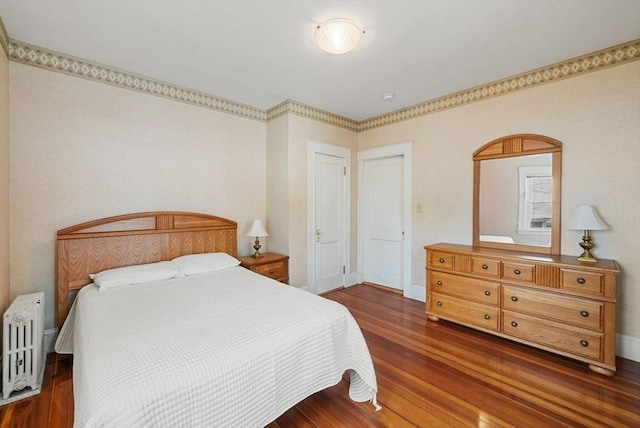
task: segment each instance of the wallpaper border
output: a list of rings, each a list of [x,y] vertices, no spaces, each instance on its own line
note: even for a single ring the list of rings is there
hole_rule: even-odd
[[[25,43],[9,39],[0,19],[0,43],[8,45],[7,54],[10,60],[82,78],[157,96],[251,119],[267,122],[286,114],[293,114],[356,132],[361,132],[495,97],[614,66],[640,59],[640,38],[629,42],[479,86],[361,121],[357,121],[292,100],[286,100],[266,110],[254,107],[132,73],[127,72]]]
[[[367,119],[358,123],[358,132],[364,131],[460,106],[474,102],[491,98],[576,76],[586,73],[599,70],[631,61],[640,60],[640,38],[630,42],[540,68],[517,75],[445,96],[373,118]]]
[[[66,74],[166,98],[223,112],[237,115],[251,119],[266,121],[266,111],[261,109],[218,97],[194,90],[182,87],[144,76],[116,69],[103,65],[10,39],[8,56],[10,60]]]
[[[1,16],[0,18],[0,45],[4,50],[5,53],[8,57],[9,53],[9,39],[8,34],[4,25]]]

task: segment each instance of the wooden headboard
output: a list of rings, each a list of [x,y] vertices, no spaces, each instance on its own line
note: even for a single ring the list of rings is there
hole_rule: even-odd
[[[169,260],[182,255],[212,252],[224,252],[237,257],[237,222],[207,214],[172,211],[158,211],[121,215],[92,221],[73,226],[57,231],[56,254],[56,323],[60,328],[67,315],[71,304],[70,294],[91,282],[88,275],[112,268]]]

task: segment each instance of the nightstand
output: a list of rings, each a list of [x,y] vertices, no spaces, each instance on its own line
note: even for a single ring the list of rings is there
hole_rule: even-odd
[[[265,253],[263,257],[257,258],[249,256],[239,257],[242,266],[255,272],[281,282],[288,284],[288,262],[289,256],[273,253]]]

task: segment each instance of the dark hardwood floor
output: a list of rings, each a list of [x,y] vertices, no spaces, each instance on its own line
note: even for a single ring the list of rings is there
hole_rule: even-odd
[[[445,322],[434,323],[426,320],[424,304],[373,287],[359,285],[325,296],[347,306],[361,326],[374,359],[379,387],[378,400],[383,409],[376,413],[371,403],[354,403],[348,397],[348,376],[336,386],[315,394],[293,407],[268,427],[465,427],[569,427],[590,426],[640,427],[640,363],[618,358],[618,373],[613,378],[594,373],[584,364]],[[72,387],[72,366],[70,357],[50,355],[48,360],[42,394],[0,408],[0,427],[71,427],[73,422]]]

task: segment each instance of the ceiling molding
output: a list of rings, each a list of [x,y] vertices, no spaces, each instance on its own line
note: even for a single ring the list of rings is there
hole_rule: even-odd
[[[143,76],[119,70],[113,68],[34,46],[21,42],[10,40],[8,57],[14,61],[82,78],[165,98],[240,116],[251,119],[266,121],[266,111],[261,109],[217,97],[201,92],[185,88]]]
[[[386,114],[361,121],[357,121],[291,100],[287,100],[266,110],[246,105],[197,91],[181,87],[136,74],[123,71],[10,39],[9,39],[0,19],[0,41],[7,52],[10,60],[86,79],[194,105],[259,121],[267,122],[286,114],[293,114],[356,132],[361,132],[468,104],[595,71],[633,61],[640,60],[640,39],[507,78],[422,103]]]
[[[358,123],[358,132],[364,131],[460,106],[474,102],[549,83],[599,70],[631,61],[640,60],[640,38],[633,41],[589,54],[541,68],[477,87],[459,92],[376,117],[364,120]]]
[[[287,100],[267,110],[267,122],[286,114],[294,114],[300,116],[357,132],[358,128],[359,122],[347,118],[342,116],[291,100]]]
[[[1,16],[0,18],[0,46],[4,49],[5,55],[6,53],[8,57],[9,47],[9,39],[8,34],[4,25]]]

